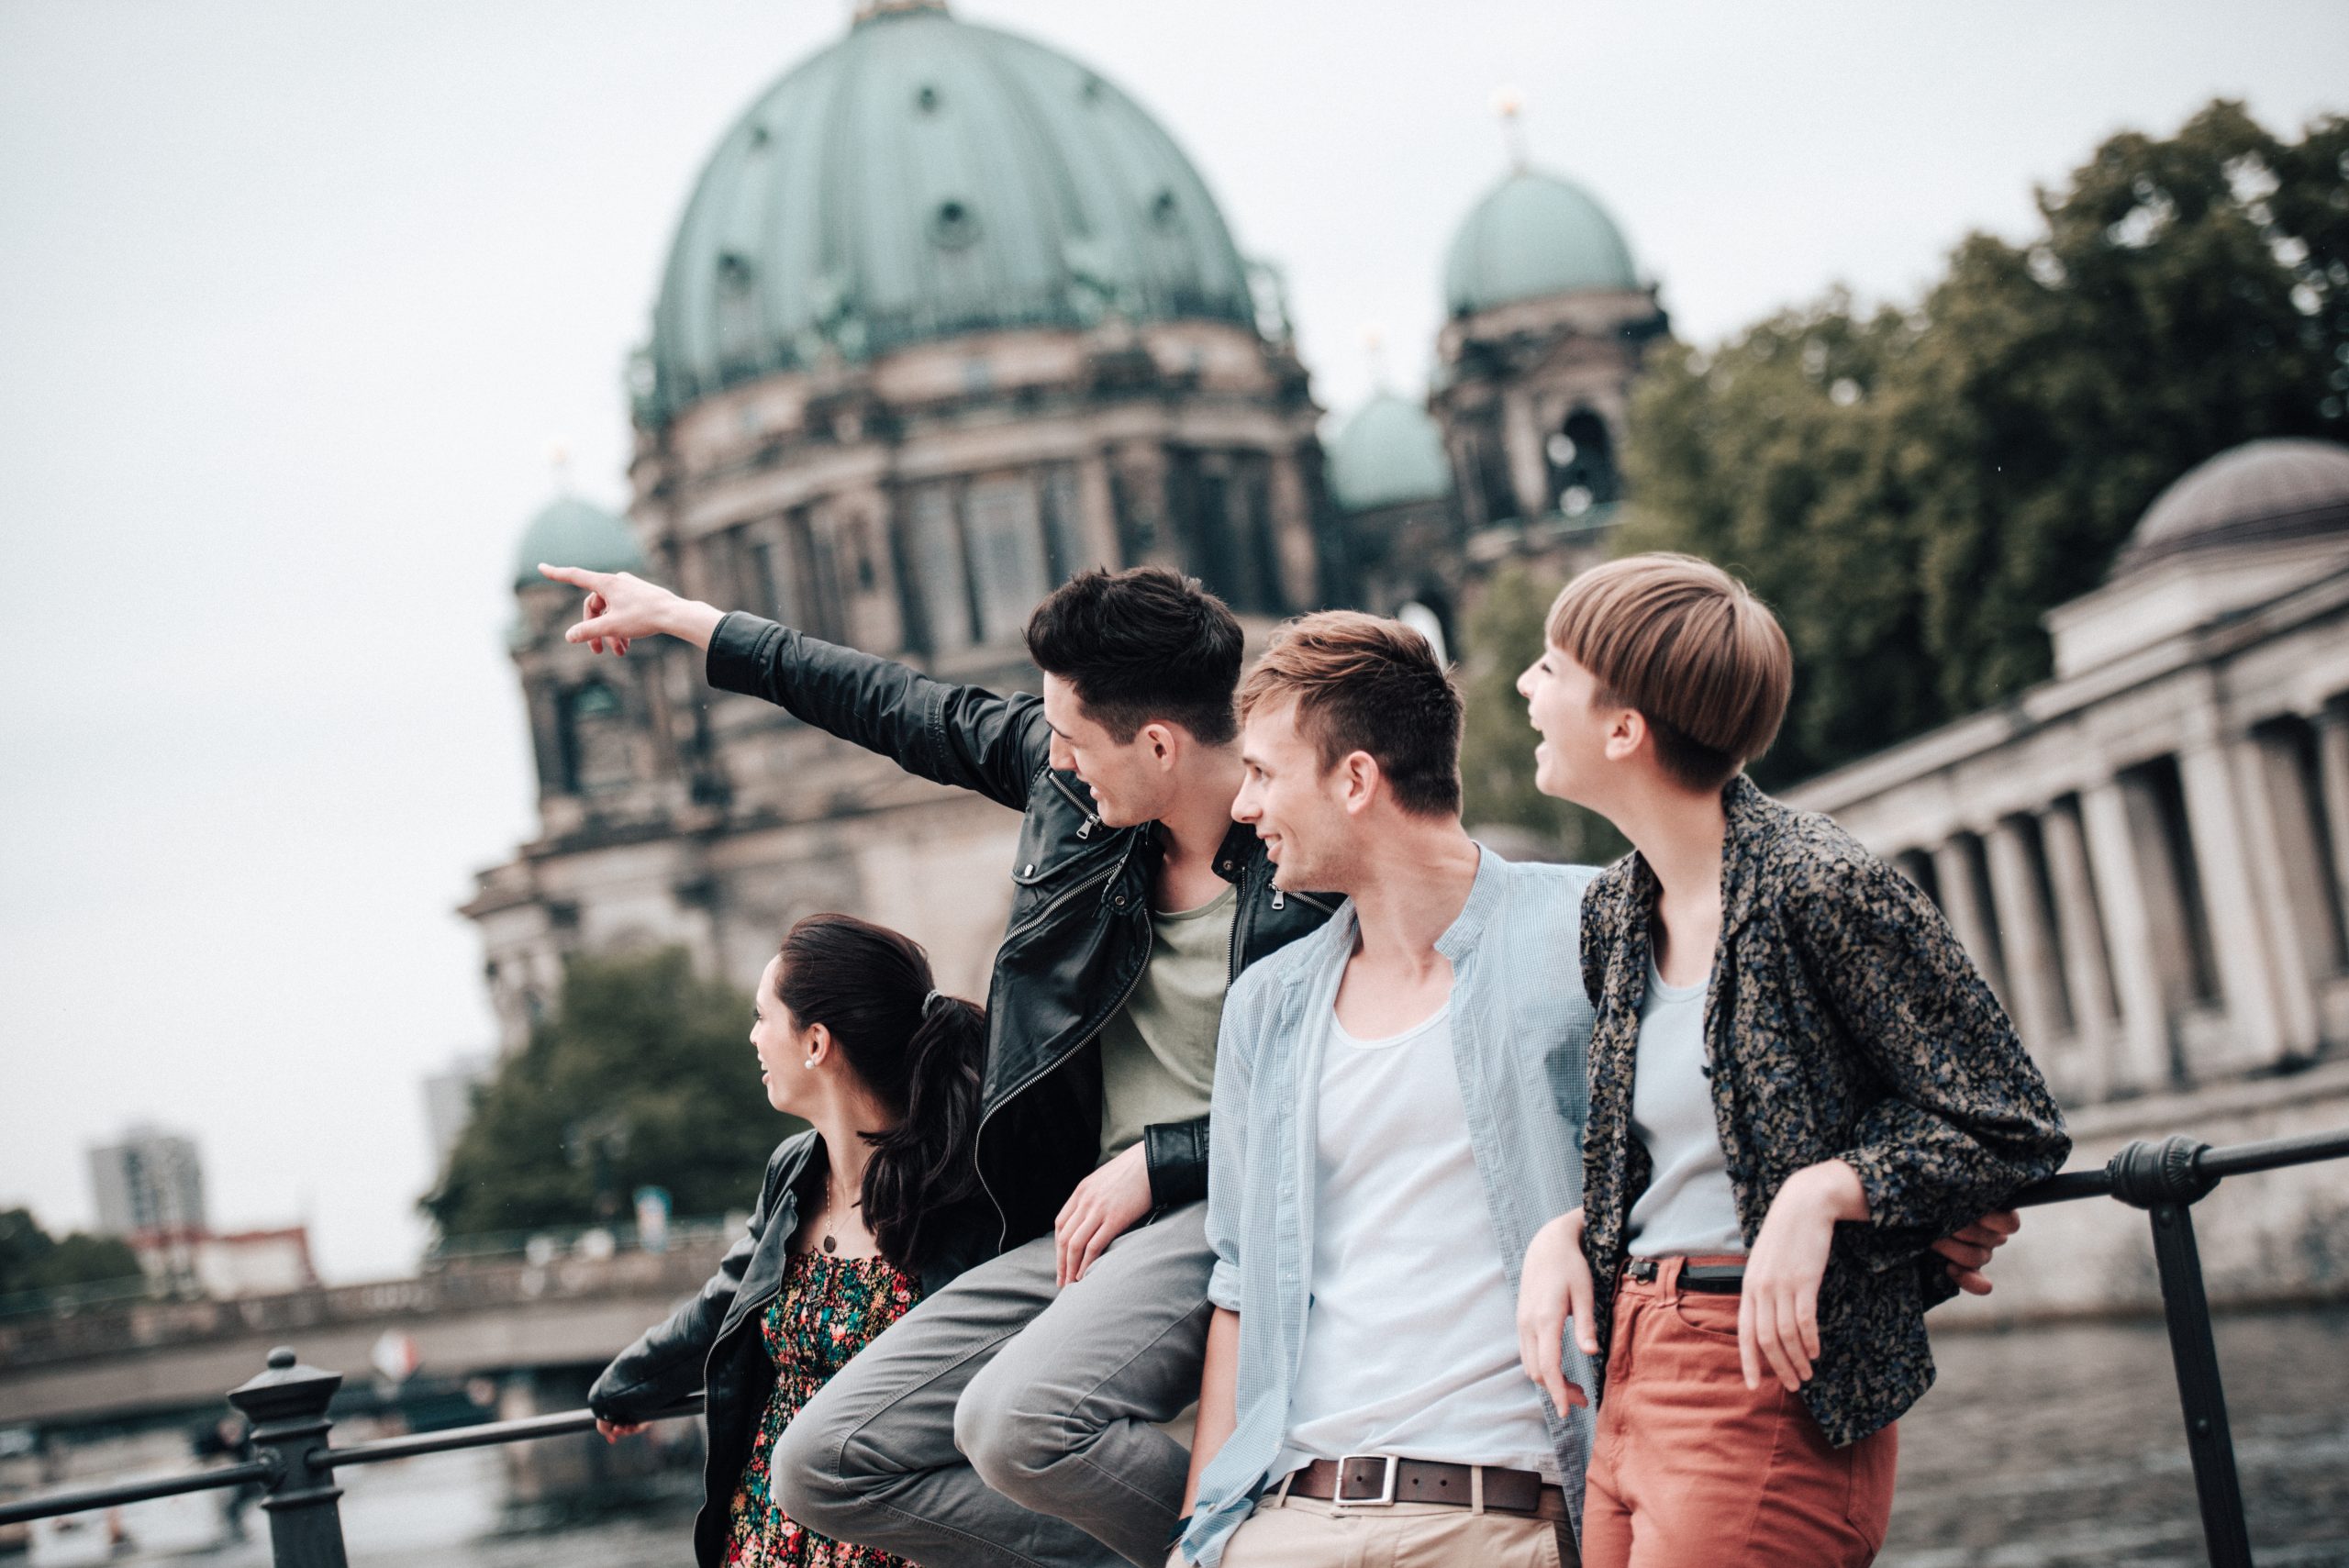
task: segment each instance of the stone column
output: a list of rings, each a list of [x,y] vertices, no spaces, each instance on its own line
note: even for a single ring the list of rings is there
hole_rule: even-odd
[[[1321,564],[1314,524],[1312,499],[1296,451],[1275,451],[1269,455],[1266,494],[1268,517],[1252,519],[1252,526],[1272,529],[1279,577],[1277,594],[1288,610],[1299,613],[1323,602],[1320,592]]]
[[[2154,922],[2161,914],[2153,902],[2157,893],[2167,890],[2168,877],[2149,878],[2140,864],[2126,789],[2121,780],[2109,778],[2081,794],[2081,817],[2095,890],[2105,917],[2115,992],[2121,1009],[2118,1048],[2107,1057],[2106,1088],[2153,1089],[2170,1082],[2169,996],[2164,984]]]
[[[1135,563],[1125,561],[1119,536],[1108,458],[1097,450],[1081,460],[1077,465],[1079,503],[1083,534],[1091,561],[1116,571]]]
[[[2062,975],[2029,850],[2017,821],[2006,817],[1994,824],[1985,839],[1988,874],[2012,1009],[2025,1047],[2046,1062],[2062,1030]]]
[[[2065,973],[2077,1051],[2076,1092],[2085,1104],[2109,1097],[2114,1073],[2113,989],[2081,821],[2072,811],[2059,805],[2047,809],[2039,819],[2062,942]]]
[[[1547,494],[1549,476],[1545,450],[1546,433],[1539,425],[1530,395],[1523,388],[1512,388],[1502,395],[1504,449],[1508,463],[1512,489],[1520,507],[1520,519],[1529,523],[1550,511]]]
[[[2349,712],[2338,706],[2326,706],[2313,718],[2318,739],[2319,799],[2330,843],[2332,885],[2336,906],[2349,912]]]
[[[1948,840],[1932,851],[1943,906],[1957,937],[2002,1002],[2009,995],[2002,959],[1996,938],[1981,904],[1971,855],[1962,837]]]
[[[2252,861],[2256,846],[2246,817],[2247,802],[2229,745],[2208,740],[2192,744],[2177,757],[2188,819],[2207,906],[2209,932],[2227,1012],[2229,1061],[2210,1065],[2238,1068],[2272,1062],[2284,1052],[2286,1035]]]
[[[2259,867],[2273,884],[2266,888],[2265,904],[2273,916],[2287,1020],[2292,1019],[2296,1002],[2306,1015],[2287,1031],[2295,1049],[2312,1051],[2321,1036],[2315,989],[2339,968],[2334,911],[2328,885],[2331,874],[2318,825],[2319,804],[2312,799],[2297,737],[2288,733],[2254,736],[2243,743],[2241,755],[2246,767],[2245,792]]]

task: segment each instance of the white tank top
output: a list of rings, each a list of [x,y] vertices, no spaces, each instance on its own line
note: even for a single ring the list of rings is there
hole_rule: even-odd
[[[1330,1015],[1319,1093],[1312,1296],[1286,1444],[1274,1478],[1313,1459],[1373,1454],[1537,1470],[1555,1482],[1557,1466],[1535,1388],[1520,1369],[1514,1304],[1471,1147],[1454,1061],[1448,1003],[1434,1017],[1396,1037],[1356,1040]]]

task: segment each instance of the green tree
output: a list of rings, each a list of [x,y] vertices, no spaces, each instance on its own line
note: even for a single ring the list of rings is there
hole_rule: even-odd
[[[1608,823],[1594,815],[1539,792],[1534,785],[1533,749],[1540,739],[1530,727],[1524,699],[1515,691],[1516,677],[1541,653],[1545,639],[1546,611],[1560,584],[1512,563],[1491,576],[1463,626],[1464,654],[1460,673],[1464,709],[1462,759],[1464,819],[1473,828],[1507,824],[1542,835],[1564,859],[1599,864],[1620,854],[1627,845]]]
[[[2325,117],[2291,143],[2266,132],[2237,103],[2213,102],[2166,140],[2131,131],[2107,140],[2062,190],[2039,192],[2040,230],[2021,243],[1972,234],[1915,308],[1860,312],[1842,294],[1763,321],[1709,353],[1670,349],[1653,359],[1638,394],[1626,460],[1638,501],[1619,548],[1689,550],[1738,571],[1780,612],[1797,653],[1798,694],[1779,746],[1757,771],[1769,783],[1798,778],[2012,695],[2050,671],[2043,614],[2096,585],[2143,510],[2165,484],[2205,457],[2259,436],[2349,434],[2349,118]]]
[[[20,1207],[0,1211],[0,1296],[93,1284],[139,1279],[142,1273],[135,1252],[118,1237],[73,1232],[58,1239],[50,1236],[29,1211]]]
[[[748,997],[719,982],[697,977],[683,950],[570,961],[556,1009],[481,1092],[439,1184],[420,1204],[446,1237],[620,1219],[640,1184],[662,1186],[681,1214],[706,1215],[749,1207],[773,1145],[800,1124],[775,1113],[766,1101],[747,1035],[753,1013]]]

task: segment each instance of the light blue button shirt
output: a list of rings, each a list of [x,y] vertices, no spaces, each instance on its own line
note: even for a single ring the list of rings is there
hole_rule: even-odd
[[[1208,1294],[1217,1305],[1241,1313],[1235,1430],[1206,1469],[1182,1550],[1192,1562],[1215,1568],[1230,1533],[1247,1517],[1284,1442],[1308,1318],[1314,1229],[1317,1090],[1329,1018],[1358,932],[1351,900],[1321,929],[1248,968],[1231,986],[1222,1014],[1211,1118],[1208,1238],[1217,1255]],[[1473,1153],[1512,1297],[1532,1233],[1581,1201],[1582,1137],[1587,1112],[1586,1053],[1593,1015],[1581,981],[1579,903],[1595,868],[1512,863],[1480,847],[1479,867],[1464,909],[1435,947],[1453,965],[1453,1045]],[[1545,1418],[1578,1533],[1592,1420],[1587,1408],[1554,1412],[1542,1398]],[[1589,1387],[1586,1361],[1568,1339],[1560,1346],[1567,1378]]]

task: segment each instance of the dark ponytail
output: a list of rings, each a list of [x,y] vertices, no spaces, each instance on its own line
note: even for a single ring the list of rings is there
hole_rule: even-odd
[[[778,997],[800,1028],[823,1023],[862,1082],[900,1118],[889,1132],[864,1135],[874,1145],[860,1194],[863,1216],[885,1256],[900,1268],[916,1271],[929,1262],[943,1241],[950,1211],[976,1191],[973,1155],[985,1036],[985,1012],[966,1001],[937,993],[925,950],[896,931],[843,914],[820,914],[799,920],[783,940],[777,975]]]

